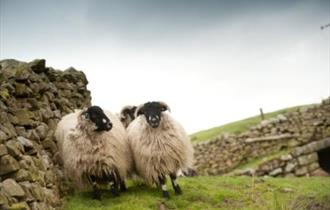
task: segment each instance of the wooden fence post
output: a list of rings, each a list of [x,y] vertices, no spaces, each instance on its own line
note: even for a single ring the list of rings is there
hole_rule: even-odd
[[[264,114],[262,108],[258,109],[260,110],[261,121],[262,120],[266,119],[264,118]]]

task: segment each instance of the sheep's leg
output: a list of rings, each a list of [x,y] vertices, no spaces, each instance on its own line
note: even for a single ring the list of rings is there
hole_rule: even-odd
[[[170,176],[173,188],[175,192],[175,194],[182,194],[182,191],[180,187],[176,181],[176,177],[177,178],[175,173],[171,174],[170,175]]]
[[[120,191],[123,192],[127,191],[126,185],[124,180],[121,180],[120,183]]]
[[[117,188],[117,184],[113,182],[110,187],[111,188],[111,192],[113,196],[117,196],[115,197],[119,196],[119,193]]]
[[[166,177],[162,176],[163,177],[159,177],[159,181],[162,191],[163,197],[168,199],[169,198],[169,194],[166,186]]]
[[[110,187],[112,195],[116,197],[119,196],[118,185],[115,178],[114,174],[112,174],[110,181],[111,185],[110,183]]]
[[[183,174],[186,176],[191,176],[189,177],[195,176],[199,175],[198,174],[196,170],[191,168],[188,168],[187,171],[183,171]]]
[[[90,176],[91,184],[92,182],[93,192],[93,199],[96,199],[101,200],[101,193],[99,189],[96,181],[96,177],[94,176]]]

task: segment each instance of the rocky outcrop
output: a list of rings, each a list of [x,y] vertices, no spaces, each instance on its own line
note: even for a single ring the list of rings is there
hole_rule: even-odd
[[[71,112],[75,109],[84,107],[90,105],[91,100],[90,93],[86,88],[88,81],[83,73],[72,68],[62,71],[56,70],[45,65],[45,60],[40,59],[27,63],[14,60],[4,60],[0,61],[0,209],[22,209],[43,210],[60,208],[61,205],[60,196],[63,189],[63,175],[59,168],[54,162],[53,158],[57,150],[56,142],[53,137],[54,130],[59,119],[65,114]]]
[[[330,98],[325,100],[319,105],[307,108],[302,108],[284,115],[280,115],[272,119],[263,121],[258,125],[250,128],[250,130],[239,135],[222,135],[212,140],[194,145],[195,149],[196,167],[199,173],[205,175],[218,175],[230,172],[239,166],[249,161],[281,151],[286,151],[287,154],[272,158],[262,163],[256,168],[245,170],[235,174],[251,175],[288,176],[306,176],[313,175],[314,172],[320,169],[317,151],[330,147],[329,143],[330,131]]]

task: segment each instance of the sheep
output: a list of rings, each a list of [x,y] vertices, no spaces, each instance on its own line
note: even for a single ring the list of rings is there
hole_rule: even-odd
[[[80,190],[92,187],[93,191],[93,198],[100,199],[101,195],[98,184],[111,183],[111,191],[114,196],[119,196],[118,187],[124,192],[126,188],[124,180],[131,169],[132,162],[130,149],[128,144],[127,133],[118,118],[110,112],[104,112],[99,106],[92,106],[83,110],[77,110],[73,113],[64,116],[57,126],[55,135],[63,162],[64,170]]]
[[[162,191],[163,197],[169,198],[169,194],[166,187],[166,175],[170,176],[173,188],[176,194],[181,194],[182,192],[180,187],[176,181],[178,171],[192,168],[193,162],[193,148],[189,138],[182,126],[169,115],[166,110],[170,111],[168,105],[163,102],[147,102],[137,108],[135,113],[136,119],[127,127],[128,136],[135,164],[136,173],[148,184],[155,184],[161,187]]]
[[[56,154],[55,153],[55,157],[58,163],[60,163],[60,165],[63,165],[62,154],[64,137],[68,135],[68,133],[74,131],[75,128],[78,123],[78,119],[77,117],[73,117],[73,115],[78,116],[78,115],[81,110],[75,109],[74,112],[74,114],[68,114],[62,117],[60,121],[57,124],[57,126],[54,135],[57,142],[58,150]]]
[[[137,107],[135,106],[128,105],[124,107],[123,107],[119,115],[119,118],[125,128],[127,128],[129,125],[135,118],[134,114]]]
[[[137,107],[138,106],[129,105],[127,105],[123,107],[118,115],[119,118],[126,129],[135,118],[135,111]],[[177,172],[177,176],[197,176],[197,173],[195,169],[191,168],[187,168],[185,169],[181,169]]]

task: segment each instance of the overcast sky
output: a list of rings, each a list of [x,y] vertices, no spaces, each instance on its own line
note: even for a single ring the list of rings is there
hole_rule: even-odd
[[[290,106],[320,102],[330,95],[329,55],[330,47],[330,27],[321,31],[320,26],[330,23],[330,0],[275,1],[255,0],[250,1],[212,0],[122,0],[36,1],[0,0],[0,59],[12,58],[24,61],[30,61],[36,58],[45,58],[48,66],[63,70],[71,66],[86,73],[89,83],[88,87],[92,94],[92,103],[116,112],[127,104],[138,104],[153,100],[161,100],[167,102],[172,110],[172,115],[180,121],[189,133],[216,126],[258,114],[260,106],[267,112]]]

